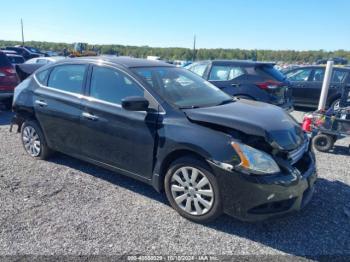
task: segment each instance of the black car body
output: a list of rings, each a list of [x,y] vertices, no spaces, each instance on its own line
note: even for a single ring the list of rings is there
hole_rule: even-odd
[[[228,94],[232,96],[264,102],[279,106],[287,110],[292,110],[293,105],[289,88],[289,84],[284,75],[274,68],[274,63],[257,62],[240,60],[214,60],[212,61],[201,61],[193,63],[186,68],[204,78]]]
[[[35,49],[32,51],[30,47],[27,47],[18,46],[14,47],[7,47],[4,49],[14,51],[18,54],[22,56],[25,60],[30,60],[28,59],[39,57],[44,55],[38,52],[34,52]]]
[[[298,210],[305,206],[312,196],[316,176],[314,155],[309,146],[309,140],[292,117],[279,107],[254,101],[234,99],[198,76],[186,70],[162,62],[128,58],[104,58],[81,58],[65,60],[42,67],[18,86],[15,92],[13,108],[16,113],[14,121],[22,130],[22,141],[27,152],[32,156],[42,158],[50,150],[55,150],[135,178],[153,186],[158,191],[165,190],[170,203],[183,216],[198,222],[207,221],[224,212],[240,219],[254,221]],[[178,195],[178,189],[187,194]]]
[[[325,72],[325,66],[304,66],[285,72],[287,78],[291,84],[293,100],[295,105],[316,108],[318,105],[321,93],[322,86]],[[344,67],[334,67],[333,70],[330,86],[328,93],[327,101],[326,105],[335,109],[339,107],[339,103],[341,96],[342,91],[344,86],[350,83],[350,68]]]

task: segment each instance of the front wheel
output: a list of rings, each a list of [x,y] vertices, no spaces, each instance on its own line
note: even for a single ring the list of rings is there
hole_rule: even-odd
[[[206,223],[211,221],[218,217],[222,212],[222,207],[219,189],[216,178],[211,172],[209,166],[204,162],[192,157],[183,157],[172,163],[165,177],[165,189],[167,197],[171,205],[181,216],[198,223]]]
[[[334,140],[331,136],[324,134],[317,134],[313,139],[313,145],[315,148],[317,150],[321,152],[327,152],[332,149],[335,141]]]

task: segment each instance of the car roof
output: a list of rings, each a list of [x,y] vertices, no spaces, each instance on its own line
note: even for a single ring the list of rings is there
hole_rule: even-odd
[[[94,62],[103,61],[108,63],[120,65],[128,68],[141,67],[174,67],[173,65],[165,63],[165,62],[150,60],[136,58],[124,57],[115,57],[101,56],[98,56],[94,57],[81,57],[68,60],[64,60],[65,62],[69,61],[74,62],[74,61],[89,62]]]
[[[24,59],[21,55],[9,53],[5,53],[6,55],[7,56],[12,57],[16,57],[23,58]]]
[[[312,69],[317,68],[315,69],[320,68],[324,68],[327,66],[325,65],[303,65],[305,66],[300,66],[296,68],[289,70],[286,72],[297,70],[304,69],[308,69],[308,68]],[[333,68],[342,69],[349,71],[350,69],[350,68],[345,65],[346,66],[334,65]]]
[[[215,65],[231,65],[248,66],[267,65],[269,65],[273,66],[277,63],[271,62],[266,62],[247,60],[223,60],[217,59],[215,60],[211,60],[197,61],[194,63],[200,63],[202,62],[211,63]]]

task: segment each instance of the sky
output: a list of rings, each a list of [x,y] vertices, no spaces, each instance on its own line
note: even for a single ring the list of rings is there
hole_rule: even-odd
[[[334,50],[341,49],[350,50],[350,0],[193,0],[70,0],[20,0],[12,1],[0,0],[0,4],[2,11],[0,17],[0,40],[21,40],[20,19],[23,17],[25,40],[72,43],[77,42],[86,42],[90,44],[113,44],[161,47],[183,47],[192,48],[194,35],[197,35],[197,48],[227,48],[289,50]]]

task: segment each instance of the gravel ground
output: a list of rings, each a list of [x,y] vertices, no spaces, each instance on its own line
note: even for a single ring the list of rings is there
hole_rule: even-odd
[[[319,178],[315,195],[307,208],[300,212],[286,217],[253,224],[241,222],[227,216],[223,216],[210,225],[195,224],[179,216],[167,203],[165,196],[159,194],[147,185],[75,159],[59,154],[47,161],[36,161],[27,156],[22,148],[18,134],[8,132],[11,113],[0,111],[0,255],[26,254],[47,255],[82,255],[101,254],[105,255],[126,254],[173,254],[201,255],[205,254],[248,255],[268,255],[283,254],[302,257],[310,257],[322,255],[350,255],[350,184],[349,139],[338,141],[333,153],[317,153],[317,159]],[[297,112],[293,114],[300,119],[301,113]]]

